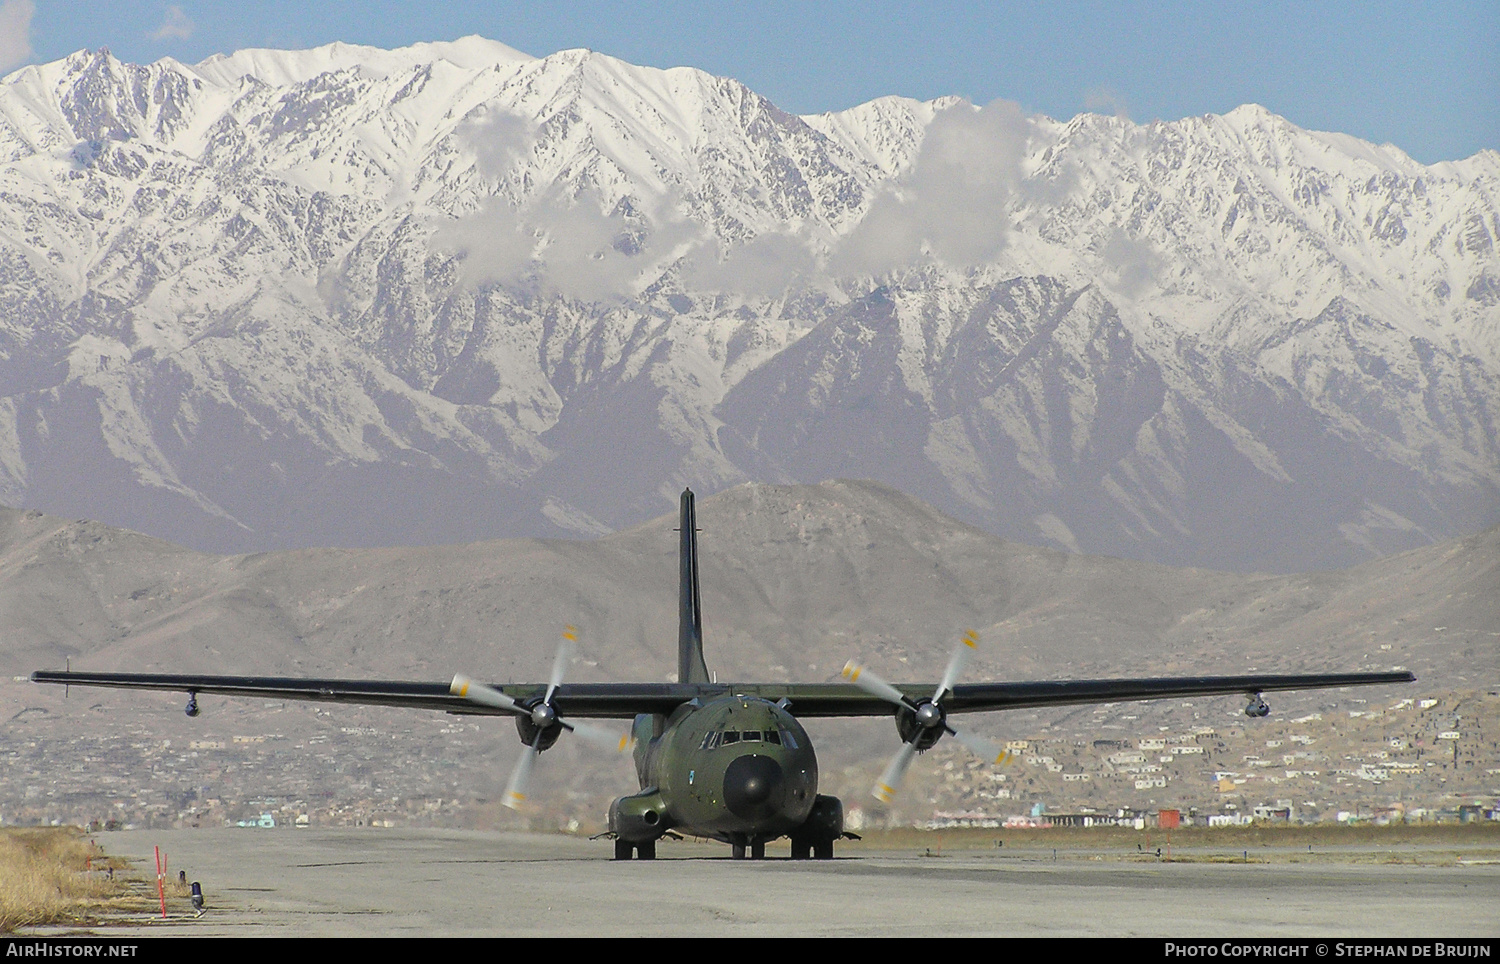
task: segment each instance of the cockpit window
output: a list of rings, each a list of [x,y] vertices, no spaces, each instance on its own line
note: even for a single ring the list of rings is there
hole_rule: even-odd
[[[711,750],[720,746],[748,742],[766,742],[776,745],[782,745],[794,749],[799,748],[796,739],[787,729],[776,730],[718,731],[707,734],[700,745],[701,750]]]

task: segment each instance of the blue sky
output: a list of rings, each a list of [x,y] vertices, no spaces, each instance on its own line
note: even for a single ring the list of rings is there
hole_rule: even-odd
[[[588,47],[639,64],[662,67],[685,65],[736,78],[795,114],[841,109],[891,92],[922,99],[956,93],[978,103],[1008,98],[1029,111],[1065,118],[1085,110],[1123,114],[1138,122],[1228,111],[1241,103],[1258,102],[1302,127],[1346,132],[1368,140],[1394,143],[1424,163],[1453,159],[1500,147],[1500,3],[1096,3],[694,2],[415,3],[338,0],[238,2],[0,0],[0,68],[58,59],[77,49],[107,46],[121,59],[143,63],[168,55],[187,62],[249,46],[308,48],[337,40],[388,47],[478,33],[538,56],[573,47]]]

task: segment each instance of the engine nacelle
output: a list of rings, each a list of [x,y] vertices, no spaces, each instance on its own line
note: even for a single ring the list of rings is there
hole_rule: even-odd
[[[1244,711],[1247,717],[1256,718],[1264,718],[1269,714],[1270,710],[1268,704],[1263,700],[1259,694],[1255,694],[1251,699]]]
[[[659,791],[653,788],[635,795],[619,798],[613,801],[608,812],[608,827],[619,839],[637,843],[656,840],[670,828],[670,819],[663,799]]]
[[[535,743],[539,734],[542,738],[537,750],[544,751],[555,745],[563,729],[562,724],[554,722],[545,727],[538,726],[531,715],[519,715],[515,717],[518,733],[523,744],[529,747]]]
[[[917,751],[924,751],[934,746],[946,731],[945,724],[946,714],[941,707],[925,700],[919,707],[919,712],[928,718],[928,722],[919,718],[918,714],[903,706],[896,711],[895,717],[898,730],[902,742],[910,743],[914,741]]]

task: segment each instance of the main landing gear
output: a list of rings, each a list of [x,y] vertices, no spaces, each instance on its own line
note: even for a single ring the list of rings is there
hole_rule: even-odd
[[[750,859],[757,860],[765,860],[765,841],[752,841],[748,846]],[[747,844],[736,843],[731,845],[733,859],[745,859],[747,855]]]
[[[791,859],[796,860],[816,859],[823,860],[833,859],[834,841],[826,838],[814,839],[795,837],[791,839]],[[756,860],[765,860],[766,842],[753,840],[745,842],[735,842],[731,844],[732,859],[739,860],[747,859]]]
[[[832,840],[807,841],[794,839],[792,842],[791,859],[796,860],[816,859],[823,860],[833,860],[834,845]]]
[[[656,841],[652,840],[636,843],[624,839],[616,838],[614,842],[614,860],[631,860],[633,849],[638,860],[653,860],[656,856]]]

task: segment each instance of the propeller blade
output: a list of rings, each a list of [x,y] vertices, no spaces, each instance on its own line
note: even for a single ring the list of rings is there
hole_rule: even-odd
[[[897,705],[914,708],[909,699],[894,686],[871,671],[855,660],[850,659],[842,670],[843,677],[868,693]]]
[[[1010,751],[1002,749],[991,741],[973,734],[950,729],[950,733],[954,738],[978,757],[993,765],[1007,765],[1013,761],[1014,755]]]
[[[557,715],[552,700],[561,685],[574,653],[578,637],[577,629],[570,625],[565,627],[544,697],[540,702],[524,705],[496,688],[479,683],[464,675],[455,675],[450,686],[450,692],[470,701],[508,711],[530,718],[531,725],[537,728],[536,737],[517,760],[501,803],[511,809],[520,809],[526,799],[524,790],[537,761],[546,732],[559,725],[592,743],[623,754],[634,748],[629,735],[619,736],[607,730],[585,723],[572,723]]]
[[[561,684],[564,674],[570,663],[577,639],[577,630],[573,625],[567,625],[562,635],[562,640],[556,653],[551,677],[542,703],[550,704],[554,693]]]
[[[560,720],[563,726],[585,740],[607,750],[622,753],[628,752],[633,744],[628,733],[623,735],[618,735],[608,730],[594,725]]]
[[[886,768],[872,792],[881,803],[890,804],[921,743],[931,745],[946,731],[972,752],[993,765],[1010,763],[1014,755],[986,739],[956,730],[946,724],[941,702],[950,694],[978,647],[979,638],[976,630],[964,630],[933,697],[918,705],[893,685],[851,658],[841,675],[867,693],[912,711],[914,720],[898,720],[898,728],[915,723],[917,727],[909,742],[905,742]]]
[[[956,647],[943,678],[932,699],[933,703],[938,703],[950,692],[978,646],[978,635],[973,629],[965,631]]]
[[[886,768],[872,792],[876,799],[885,804],[889,804],[894,798],[897,789],[917,752],[915,743],[908,742],[903,744]]]
[[[538,748],[541,738],[539,733],[537,740],[522,753],[513,770],[501,803],[511,810],[520,810],[526,799],[524,790],[540,752]]]
[[[517,701],[495,688],[479,683],[464,675],[460,674],[454,677],[449,689],[452,694],[480,704],[518,713],[526,712]]]

